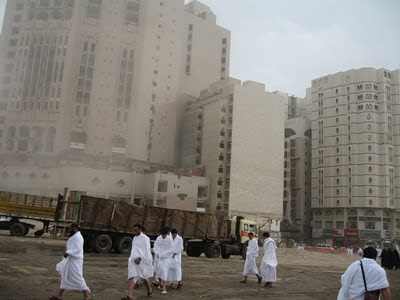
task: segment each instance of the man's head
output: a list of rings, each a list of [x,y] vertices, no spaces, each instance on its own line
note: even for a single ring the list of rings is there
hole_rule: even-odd
[[[254,235],[251,231],[248,235],[248,237],[251,241],[253,239]]]
[[[78,224],[76,223],[72,223],[71,225],[70,223],[69,230],[70,228],[69,236],[73,236],[75,233],[79,231]]]
[[[165,229],[167,230],[167,234],[170,234],[171,232],[171,228],[168,226],[166,226]]]
[[[133,234],[136,236],[140,235],[141,233],[142,226],[139,224],[135,224],[133,227]]]
[[[363,250],[363,256],[364,258],[368,258],[376,260],[377,256],[377,250],[375,248],[371,247],[368,247]]]
[[[270,236],[269,232],[264,232],[263,235],[264,239],[266,239],[270,237]]]
[[[174,227],[171,231],[172,237],[175,239],[177,235],[177,231]]]
[[[165,229],[162,229],[161,234],[163,239],[165,239],[167,237],[168,233],[168,229],[167,228],[163,228]]]

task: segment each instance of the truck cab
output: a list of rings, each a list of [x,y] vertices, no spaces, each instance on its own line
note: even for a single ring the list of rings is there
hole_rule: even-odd
[[[258,239],[258,231],[256,223],[253,221],[245,219],[241,217],[233,217],[231,221],[231,229],[230,236],[235,239],[240,241],[241,244],[244,244],[249,240],[248,235],[251,231],[254,235],[254,237]]]

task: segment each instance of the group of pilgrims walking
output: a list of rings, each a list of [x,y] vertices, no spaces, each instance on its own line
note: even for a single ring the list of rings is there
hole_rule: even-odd
[[[134,237],[132,241],[131,253],[128,261],[128,293],[120,298],[126,300],[133,299],[133,292],[142,282],[147,288],[147,296],[152,296],[153,292],[152,285],[156,286],[160,291],[162,295],[167,295],[167,288],[180,290],[183,285],[182,278],[181,255],[184,248],[183,243],[183,239],[178,234],[176,229],[169,230],[169,227],[163,229],[155,241],[153,249],[154,253],[154,260],[151,250],[150,238],[144,234],[144,228],[139,224],[134,224],[133,229]],[[83,292],[84,300],[90,300],[90,290],[83,276],[83,250],[84,240],[78,228],[78,224],[71,224],[69,228],[69,237],[66,248],[63,252],[63,260],[57,264],[56,269],[61,277],[60,287],[57,293],[49,298],[51,300],[61,300],[65,290],[79,291]],[[275,242],[266,231],[263,235],[264,239],[264,254],[259,271],[256,262],[259,252],[258,240],[254,238],[254,233],[248,233],[249,240],[243,272],[244,278],[240,283],[247,283],[248,276],[255,275],[259,284],[264,281],[266,287],[273,287],[273,283],[276,282],[276,271],[277,263]],[[151,283],[150,280],[154,275],[155,282]]]

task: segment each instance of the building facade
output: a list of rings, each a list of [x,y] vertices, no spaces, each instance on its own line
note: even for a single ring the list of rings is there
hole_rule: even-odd
[[[73,174],[79,174],[81,184],[74,188],[85,191],[92,190],[93,180],[99,187],[100,196],[130,197],[131,192],[126,189],[118,190],[118,184],[123,178],[114,178],[113,174],[143,172],[154,170],[173,170],[177,164],[179,137],[181,94],[195,93],[222,76],[221,69],[229,70],[229,59],[222,62],[222,53],[229,57],[230,36],[228,31],[216,25],[215,17],[209,9],[197,2],[185,5],[183,0],[123,0],[119,1],[103,0],[17,0],[7,2],[0,47],[1,63],[0,116],[0,188],[44,194],[57,194],[69,183],[64,178]],[[198,82],[198,75],[192,77],[184,73],[189,49],[195,54],[190,70],[194,74],[204,71],[201,63],[217,66],[202,74],[202,81]],[[209,39],[207,43],[203,40],[206,35],[203,31],[207,32]]]
[[[227,78],[213,84],[206,90],[202,92],[200,97],[191,101],[186,107],[182,127],[181,166],[186,167],[200,165],[204,168],[206,177],[210,179],[209,211],[227,211],[231,217],[239,215],[252,219],[262,225],[269,222],[279,223],[282,218],[282,195],[283,157],[281,149],[283,142],[284,110],[284,99],[274,94],[266,92],[263,84],[248,81],[243,83],[233,78]]]
[[[292,117],[285,121],[284,161],[283,200],[283,221],[281,225],[281,236],[299,241],[311,240],[311,221],[312,217],[311,208],[311,122],[307,117]]]
[[[399,211],[400,206],[398,176],[399,178],[400,109],[399,86],[400,70],[391,71],[384,69],[363,68],[325,76],[312,81],[311,93],[312,103],[312,188],[313,236],[316,241],[320,240],[338,246],[364,244],[370,241],[380,241],[399,237],[400,226]]]

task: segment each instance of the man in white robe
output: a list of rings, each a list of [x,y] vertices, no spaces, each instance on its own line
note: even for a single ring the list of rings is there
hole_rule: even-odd
[[[171,231],[171,233],[173,241],[173,254],[169,271],[168,276],[168,283],[172,285],[177,282],[178,284],[176,288],[179,290],[183,286],[182,279],[181,258],[182,252],[184,248],[183,245],[183,238],[178,235],[177,231],[174,227]]]
[[[376,263],[377,251],[372,247],[368,247],[363,250],[363,260],[354,262],[350,265],[342,276],[341,281],[342,286],[338,295],[338,300],[363,300],[366,292],[361,267],[361,261],[363,266],[366,284],[368,291],[374,291],[381,290],[381,299],[386,300],[391,300],[391,294],[385,271]]]
[[[160,236],[158,236],[154,244],[154,252],[156,257],[158,261],[157,266],[157,271],[156,278],[159,282],[159,286],[162,290],[161,294],[165,294],[167,293],[166,289],[168,277],[168,274],[173,254],[173,242],[172,238],[168,236],[168,229],[163,229]]]
[[[263,233],[264,241],[264,254],[261,265],[260,270],[261,268],[261,275],[266,287],[273,287],[273,283],[276,282],[277,277],[276,272],[277,263],[276,252],[276,245],[274,240],[270,236],[268,232]]]
[[[141,224],[135,224],[133,228],[134,237],[132,243],[131,253],[128,262],[128,294],[120,299],[126,300],[133,299],[133,290],[135,285],[140,279],[144,282],[146,286],[148,291],[147,295],[150,296],[152,295],[152,290],[150,282],[148,279],[153,276],[153,260],[151,252],[150,239],[146,235],[141,232]]]
[[[84,295],[84,299],[86,300],[90,299],[90,290],[87,285],[83,277],[83,250],[84,240],[78,228],[77,224],[74,223],[69,226],[70,232],[70,236],[67,243],[66,248],[63,253],[64,258],[61,262],[57,264],[56,269],[61,276],[61,281],[60,288],[57,295],[50,297],[51,300],[56,300],[61,299],[64,292],[66,290],[82,291]]]
[[[243,270],[244,279],[240,282],[243,283],[247,283],[248,276],[250,275],[254,275],[258,278],[258,283],[261,283],[262,278],[263,277],[259,276],[259,272],[258,268],[256,264],[256,260],[259,254],[259,251],[258,240],[253,238],[255,237],[251,231],[248,235],[249,239],[248,245],[247,247],[246,258],[244,266],[244,272]]]

